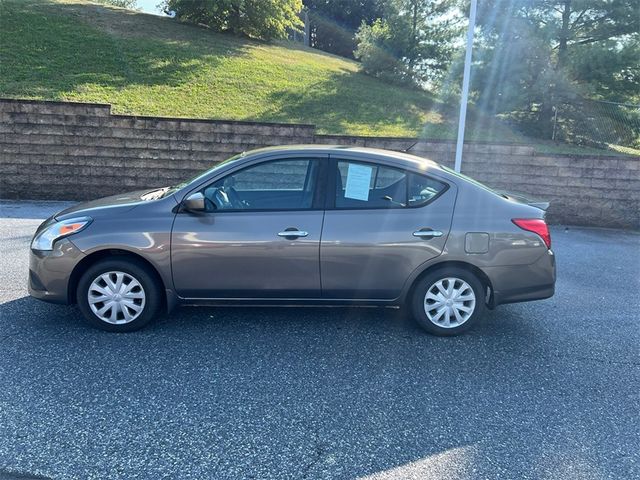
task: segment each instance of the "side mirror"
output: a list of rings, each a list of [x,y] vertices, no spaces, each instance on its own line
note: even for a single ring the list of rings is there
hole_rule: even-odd
[[[197,192],[193,193],[183,200],[182,205],[183,209],[187,211],[196,212],[202,212],[206,210],[205,203],[205,197],[201,192]]]

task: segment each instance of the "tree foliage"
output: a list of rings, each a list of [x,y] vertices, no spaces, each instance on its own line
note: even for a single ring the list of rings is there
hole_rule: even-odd
[[[356,32],[362,23],[371,24],[378,18],[383,17],[383,0],[303,0],[304,5],[309,11],[311,47],[346,57],[353,57],[353,53],[356,47]]]
[[[388,23],[380,19],[376,19],[371,26],[363,22],[356,35],[357,47],[354,53],[356,58],[360,60],[363,72],[390,82],[407,82],[411,80],[411,74],[400,59],[402,53],[401,48]]]
[[[572,104],[570,120],[577,124],[584,98],[627,102],[640,100],[638,59],[640,55],[638,36],[640,21],[637,0],[491,0],[480,4],[479,21],[482,28],[481,47],[477,57],[479,65],[474,81],[474,88],[478,94],[478,104],[489,112],[500,114],[515,112],[522,118],[526,118],[527,129],[546,138],[551,138],[553,126],[552,119],[559,105]]]
[[[401,81],[418,83],[437,80],[449,67],[453,53],[453,41],[460,33],[460,27],[454,16],[448,15],[455,7],[453,0],[389,0],[385,5],[383,19],[379,19],[372,25],[362,24],[357,34],[358,46],[354,55],[362,61],[364,71],[377,76],[391,76]]]
[[[100,3],[111,5],[118,7],[130,9],[135,9],[137,6],[137,0],[96,0]]]
[[[286,37],[288,29],[301,27],[299,16],[302,6],[302,0],[165,0],[162,7],[167,14],[173,12],[178,20],[205,25],[217,31],[243,35],[254,38],[269,39]]]

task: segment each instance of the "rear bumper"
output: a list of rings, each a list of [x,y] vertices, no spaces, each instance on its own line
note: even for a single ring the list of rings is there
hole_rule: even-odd
[[[487,275],[493,287],[493,293],[491,306],[496,306],[502,304],[539,300],[552,297],[555,293],[556,271],[555,255],[550,249],[531,265],[522,265],[491,267],[487,267],[483,269]]]
[[[67,304],[73,302],[69,297],[69,281],[74,268],[85,255],[67,239],[63,239],[56,242],[52,251],[30,251],[29,264],[28,292],[32,297],[52,303]]]

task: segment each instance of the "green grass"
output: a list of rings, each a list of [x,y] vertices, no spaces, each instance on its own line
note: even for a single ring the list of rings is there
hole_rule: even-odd
[[[358,72],[357,63],[286,42],[267,44],[215,33],[202,28],[180,24],[170,19],[78,1],[3,0],[1,4],[0,53],[0,96],[112,103],[116,113],[189,117],[313,123],[324,133],[402,136],[413,136],[423,133],[432,138],[455,138],[455,116],[425,92],[392,86]],[[484,121],[471,122],[469,138],[519,140],[510,130],[495,122],[488,130]]]
[[[111,103],[114,113],[163,116],[286,122],[315,124],[321,133],[392,136],[421,136],[431,139],[455,139],[458,109],[439,103],[429,92],[389,85],[359,72],[357,63],[288,42],[264,43],[212,32],[203,28],[181,24],[171,19],[96,4],[81,0],[0,0],[0,97],[64,100]],[[497,120],[476,115],[470,111],[466,140],[532,143]],[[550,145],[548,149],[562,150],[564,146]]]

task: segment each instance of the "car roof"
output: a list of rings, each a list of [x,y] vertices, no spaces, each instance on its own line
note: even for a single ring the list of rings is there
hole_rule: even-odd
[[[266,147],[245,152],[246,157],[257,155],[273,153],[302,154],[310,154],[315,153],[325,155],[336,155],[340,154],[347,155],[351,157],[362,157],[362,160],[371,159],[385,159],[393,161],[397,163],[403,163],[407,166],[424,170],[428,169],[444,171],[441,165],[432,160],[402,152],[366,147],[338,145],[332,145],[303,144],[299,145],[289,145]]]

